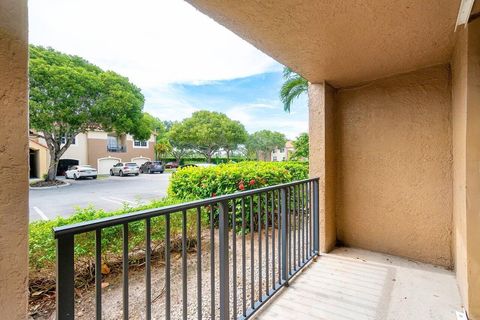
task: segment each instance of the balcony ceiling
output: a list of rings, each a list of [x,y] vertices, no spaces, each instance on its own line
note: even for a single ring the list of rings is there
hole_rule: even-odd
[[[320,82],[325,80],[337,87],[344,87],[383,77],[449,61],[454,43],[454,28],[458,11],[461,0],[336,0],[201,0],[187,0],[192,5],[272,57],[298,72],[311,82]]]

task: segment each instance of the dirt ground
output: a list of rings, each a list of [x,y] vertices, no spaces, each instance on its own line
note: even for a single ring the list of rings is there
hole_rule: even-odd
[[[122,274],[110,274],[103,277],[102,302],[102,319],[123,319],[122,288]],[[145,268],[142,266],[129,269],[129,319],[145,319],[146,306],[145,287]],[[153,260],[151,272],[152,304],[152,319],[165,319],[165,266],[163,260]],[[202,234],[201,277],[202,315],[204,319],[211,319],[211,281],[210,240],[209,234]],[[233,316],[233,283],[237,282],[237,315],[241,315],[243,306],[242,235],[236,233],[236,270],[236,277],[233,268],[233,232],[229,238],[230,266],[230,309]],[[182,289],[182,278],[181,255],[177,253],[171,255],[171,319],[181,319],[183,310]],[[187,259],[187,319],[196,319],[198,310],[197,295],[197,252],[189,252]],[[253,234],[254,247],[253,252],[254,265],[253,270],[255,300],[259,299],[259,264],[260,258],[262,263],[262,294],[265,294],[266,282],[266,236],[263,230],[261,238],[261,258],[258,234]],[[75,312],[75,318],[89,320],[95,318],[95,291],[93,285],[90,289],[77,293]],[[250,307],[252,269],[251,268],[251,237],[249,233],[245,238],[245,278],[246,308]],[[274,235],[275,258],[273,262],[275,266],[275,278],[277,282],[279,277],[278,262],[278,234],[276,230],[270,228],[268,233],[269,251],[268,259],[269,271],[269,288],[272,288],[272,240]],[[215,266],[214,270],[215,280],[215,313],[218,318],[219,311],[219,263],[218,230],[215,230]],[[36,319],[54,319],[54,313],[48,316],[36,317]]]

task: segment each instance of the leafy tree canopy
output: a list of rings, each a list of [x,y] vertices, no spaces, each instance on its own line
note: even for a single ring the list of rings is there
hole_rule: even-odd
[[[229,152],[234,149],[240,144],[245,142],[247,137],[247,133],[244,127],[240,122],[232,120],[222,113],[203,110],[193,113],[191,117],[173,125],[169,132],[169,139],[171,144],[174,149],[190,148],[202,154],[206,157],[209,163],[213,154],[222,148]]]
[[[257,159],[259,158],[259,154],[263,153],[266,155],[270,154],[275,148],[284,146],[286,142],[286,138],[284,134],[278,132],[267,130],[262,130],[254,133],[248,138],[247,145],[247,149],[251,152],[255,152]]]
[[[302,133],[293,141],[293,145],[295,149],[294,153],[292,154],[292,158],[295,159],[300,159],[305,158],[303,159],[308,159],[309,155],[309,137],[307,133]]]
[[[144,98],[139,88],[129,82],[127,78],[123,77],[112,71],[104,71],[80,57],[64,54],[52,49],[31,45],[30,50],[30,63],[29,67],[30,87],[30,125],[37,135],[45,139],[51,155],[51,161],[47,180],[54,180],[59,159],[71,144],[77,134],[93,129],[132,134],[136,139],[147,139],[151,133],[142,111],[144,102]]]

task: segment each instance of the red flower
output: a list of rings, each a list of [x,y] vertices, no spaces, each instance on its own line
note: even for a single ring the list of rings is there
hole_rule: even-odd
[[[245,191],[245,187],[243,182],[240,182],[238,188],[239,186],[239,189],[243,191],[244,189]]]
[[[216,197],[216,193],[212,193],[212,197]]]
[[[255,184],[255,180],[253,178],[251,181],[250,179],[249,185],[252,186]]]

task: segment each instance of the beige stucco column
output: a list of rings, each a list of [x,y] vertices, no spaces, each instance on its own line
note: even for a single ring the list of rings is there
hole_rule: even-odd
[[[319,193],[320,233],[320,252],[328,252],[335,247],[336,239],[335,208],[335,155],[334,100],[334,89],[325,82],[318,84],[310,84],[308,89],[309,105],[309,139],[310,144],[309,151],[310,155],[309,157],[310,177],[320,177]]]
[[[469,314],[472,319],[480,319],[480,18],[478,18],[468,25],[468,54],[467,77],[467,110],[466,133],[466,200],[467,244],[467,261],[469,288]]]
[[[28,246],[28,102],[28,47],[27,0],[0,0],[0,157],[0,302],[1,318],[16,319],[27,319]]]
[[[480,40],[480,17],[468,24],[466,28],[462,28],[457,31],[457,40],[452,61],[453,154],[453,172],[454,176],[453,183],[455,259],[455,266],[458,283],[464,305],[468,312],[470,319],[476,320],[480,319]]]

